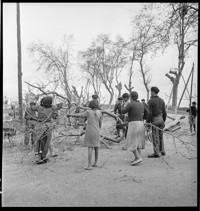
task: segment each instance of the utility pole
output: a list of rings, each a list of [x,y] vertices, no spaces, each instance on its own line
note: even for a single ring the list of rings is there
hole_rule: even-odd
[[[19,117],[21,125],[23,122],[23,115],[22,104],[23,106],[22,101],[22,70],[21,59],[22,61],[21,52],[21,41],[20,24],[20,7],[18,2],[17,5],[17,43],[18,59],[18,94],[19,110]]]
[[[194,68],[194,62],[193,64],[193,68],[192,73],[191,84],[190,97],[190,105],[191,107],[192,95],[193,82]]]
[[[179,108],[181,102],[186,89],[187,89],[187,86],[191,76],[192,75],[193,78],[194,65],[194,64],[193,62],[193,66],[187,81],[185,85],[185,87],[183,91],[182,95],[179,102],[178,107]],[[193,79],[192,77],[192,81],[193,81]],[[192,83],[193,82],[191,82],[191,83]],[[191,98],[191,97],[190,96],[190,98]]]

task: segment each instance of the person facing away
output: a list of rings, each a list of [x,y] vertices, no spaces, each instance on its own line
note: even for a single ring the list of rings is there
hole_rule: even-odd
[[[146,123],[152,123],[152,133],[153,145],[154,153],[150,155],[147,156],[150,158],[157,158],[161,156],[162,155],[164,156],[166,153],[164,148],[163,129],[165,127],[165,123],[167,115],[165,104],[164,100],[158,96],[158,94],[160,90],[156,87],[152,87],[151,90],[151,97],[149,101],[148,100],[149,115],[147,119]]]
[[[37,104],[34,102],[30,102],[29,105],[30,106],[26,108],[24,117],[25,119],[25,133],[24,142],[25,146],[28,146],[30,141],[31,138],[31,142],[32,146],[34,144],[34,140],[33,131],[34,130],[37,119],[36,111],[32,110],[31,106]]]
[[[141,155],[140,157],[141,149],[145,149],[145,129],[143,119],[143,115],[148,116],[148,111],[144,105],[136,99],[138,99],[138,94],[135,90],[130,93],[130,99],[131,99],[130,103],[127,104],[125,108],[122,108],[122,114],[124,114],[128,113],[128,128],[125,146],[126,151],[129,147],[133,153],[135,158],[131,163],[131,165],[135,165],[141,162],[142,160]]]
[[[80,114],[68,114],[67,117],[73,117],[77,118],[81,117],[83,118],[87,118],[87,123],[84,141],[83,144],[86,147],[88,147],[88,165],[84,168],[87,170],[92,170],[92,167],[96,167],[97,166],[98,158],[98,150],[100,146],[100,131],[102,124],[102,113],[96,108],[98,108],[98,104],[97,101],[92,100],[89,105],[89,109],[86,111]],[[95,161],[92,166],[92,156],[93,150],[94,148],[95,156]]]
[[[191,107],[189,104],[189,108],[185,111],[188,112],[189,112],[188,120],[190,127],[190,131],[191,135],[196,134],[196,122],[197,110],[196,103],[197,102],[193,101]],[[194,132],[193,134],[192,130],[193,128]]]
[[[123,123],[124,121],[124,114],[121,114],[121,110],[123,106],[123,99],[122,97],[118,97],[118,101],[116,103],[114,108],[114,112],[115,114],[119,114],[118,116],[122,121]],[[120,137],[120,130],[124,131],[122,132],[125,133],[125,128],[123,125],[119,125],[120,123],[120,122],[118,119],[116,123],[117,137]]]
[[[53,100],[51,96],[47,96],[41,99],[40,105],[32,105],[32,108],[33,110],[38,112],[38,124],[36,129],[35,127],[35,134],[36,138],[35,149],[36,163],[38,163],[38,164],[46,162],[48,160],[46,157],[47,154],[49,149],[50,149],[50,143],[52,136],[51,118],[56,118],[57,115],[55,115],[57,111],[61,109],[63,105],[63,103],[59,103],[55,105],[51,105]]]
[[[84,146],[88,147],[88,166],[84,169],[89,170],[93,167],[91,166],[95,167],[97,166],[98,156],[98,152],[100,145],[100,131],[102,124],[102,114],[98,109],[98,103],[95,101],[91,101],[89,105],[89,107],[92,109],[86,111],[87,120],[86,133],[85,132]],[[93,165],[91,165],[92,155],[93,148],[94,148],[95,154],[95,161]]]
[[[94,101],[97,103],[97,109],[100,110],[101,110],[101,108],[99,104],[99,96],[97,94],[93,94],[95,95],[92,95],[92,100],[86,103],[86,107],[90,107],[90,103]],[[86,119],[85,117],[84,121],[87,125],[86,120],[87,122],[87,117]],[[86,125],[83,129],[84,131],[86,129]]]
[[[92,95],[92,101],[96,101],[97,102],[97,108],[98,110],[101,110],[101,108],[100,108],[100,104],[99,104],[99,96],[97,94]],[[88,107],[90,107],[90,102],[89,104]],[[91,101],[90,101],[91,102]]]

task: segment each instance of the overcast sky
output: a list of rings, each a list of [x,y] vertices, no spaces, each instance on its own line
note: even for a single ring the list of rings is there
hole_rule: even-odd
[[[22,69],[23,75],[22,81],[33,82],[41,78],[44,73],[35,71],[37,67],[28,53],[27,48],[32,42],[37,42],[40,40],[46,43],[51,43],[57,45],[61,44],[61,40],[64,34],[68,35],[73,33],[74,37],[75,51],[85,50],[89,47],[91,43],[99,34],[104,33],[109,34],[113,40],[118,33],[126,40],[131,37],[132,27],[131,22],[136,14],[138,14],[143,4],[141,3],[20,3],[21,32],[22,52]],[[17,101],[18,93],[18,87],[17,50],[16,15],[16,3],[3,3],[3,95]],[[149,65],[151,66],[152,78],[151,86],[158,86],[161,90],[159,94],[167,102],[168,100],[167,95],[169,95],[172,87],[172,82],[164,75],[169,71],[171,67],[176,67],[177,63],[175,48],[170,48],[164,56],[158,56],[154,59],[150,61]],[[195,70],[194,81],[197,82],[197,53],[195,47],[190,53],[191,57],[187,59],[183,74],[186,81],[192,67],[192,63],[195,62]],[[139,92],[139,99],[146,98],[145,90],[141,76],[136,68],[132,82],[135,90]],[[121,76],[121,80],[123,84],[128,82],[127,72],[123,72]],[[181,79],[179,89],[179,98],[183,90],[183,82]],[[188,106],[189,102],[184,98],[180,106]],[[74,80],[74,85],[80,88],[80,81]],[[27,86],[23,82],[23,89],[27,91]],[[106,98],[110,95],[103,91]],[[124,87],[121,93],[126,92]],[[115,100],[117,95],[116,93]]]

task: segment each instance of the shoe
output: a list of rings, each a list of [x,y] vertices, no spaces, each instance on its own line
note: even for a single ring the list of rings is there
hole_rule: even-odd
[[[130,162],[132,163],[137,160],[135,159]]]
[[[136,160],[131,163],[132,166],[137,164],[141,162],[142,162],[142,158],[140,158]]]
[[[158,154],[152,154],[147,156],[150,158],[159,158],[161,156]]]
[[[166,154],[166,152],[164,151],[160,153],[163,155],[161,156],[165,156]]]
[[[85,170],[92,170],[92,167],[91,167],[87,166],[89,167],[84,167]]]

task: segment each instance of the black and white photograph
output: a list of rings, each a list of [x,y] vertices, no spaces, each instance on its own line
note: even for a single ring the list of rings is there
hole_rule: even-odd
[[[198,123],[198,46],[198,2],[175,2],[168,2],[66,2],[2,2],[2,73],[3,77],[2,136],[1,201],[1,207],[195,207],[199,207],[198,184],[198,155],[197,151]]]

